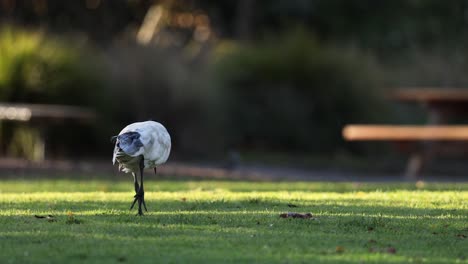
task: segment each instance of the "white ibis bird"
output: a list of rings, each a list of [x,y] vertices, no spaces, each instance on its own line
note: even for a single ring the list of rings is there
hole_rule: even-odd
[[[117,161],[119,164],[119,169],[127,173],[132,173],[134,180],[135,195],[130,211],[134,206],[138,200],[138,215],[143,215],[142,204],[147,212],[147,210],[144,198],[143,171],[146,168],[154,168],[155,175],[157,172],[157,166],[166,162],[169,156],[171,148],[171,138],[165,127],[160,123],[152,121],[141,122],[133,123],[127,126],[116,136],[112,137],[115,141],[115,146],[113,156],[113,165]],[[138,171],[140,174],[140,182],[138,182],[137,175]]]

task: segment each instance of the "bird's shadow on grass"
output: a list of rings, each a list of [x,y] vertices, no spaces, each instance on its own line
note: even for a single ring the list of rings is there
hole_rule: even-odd
[[[430,220],[435,223],[449,221],[454,218],[467,219],[468,209],[443,209],[439,208],[425,209],[409,207],[386,205],[380,205],[383,201],[372,201],[378,205],[367,204],[360,201],[355,206],[351,203],[344,204],[336,204],[325,201],[311,201],[299,205],[285,202],[275,202],[251,198],[243,200],[227,201],[222,199],[211,201],[167,200],[147,201],[149,211],[142,217],[136,216],[136,209],[129,210],[131,202],[101,201],[90,202],[78,201],[61,201],[47,202],[27,201],[16,203],[3,203],[3,209],[18,213],[12,213],[11,216],[23,218],[33,217],[36,213],[50,214],[60,217],[66,217],[70,213],[82,219],[91,218],[95,221],[111,221],[112,219],[126,221],[151,222],[171,224],[182,224],[201,225],[223,223],[227,225],[234,225],[256,219],[276,219],[280,217],[280,213],[289,212],[312,213],[315,219],[320,221],[331,220],[346,224],[346,219],[360,219],[362,223],[357,223],[358,226],[371,227],[371,223],[397,222],[416,223],[422,219]]]
[[[170,212],[173,213],[181,212],[192,213],[212,211],[218,213],[227,212],[225,213],[256,211],[308,211],[314,214],[348,215],[386,215],[394,217],[404,217],[408,216],[419,217],[427,217],[447,215],[466,217],[468,214],[468,209],[450,209],[438,208],[436,204],[432,204],[432,208],[416,208],[410,205],[406,206],[396,205],[392,205],[387,199],[371,199],[371,200],[352,198],[344,199],[335,199],[332,197],[325,199],[316,200],[300,199],[293,197],[290,202],[285,202],[286,198],[282,198],[281,200],[258,196],[254,194],[237,199],[232,199],[221,197],[209,199],[194,199],[188,198],[181,194],[180,197],[162,198],[158,198],[156,193],[151,193],[146,199],[148,208],[153,208],[152,213]],[[2,207],[6,209],[30,210],[32,208],[37,211],[51,210],[60,212],[69,211],[80,213],[97,211],[110,212],[117,211],[124,214],[131,212],[124,208],[128,208],[133,200],[133,195],[129,193],[128,202],[122,201],[110,201],[102,200],[106,193],[102,193],[97,201],[70,201],[65,199],[37,201],[38,200],[28,201],[4,201]]]

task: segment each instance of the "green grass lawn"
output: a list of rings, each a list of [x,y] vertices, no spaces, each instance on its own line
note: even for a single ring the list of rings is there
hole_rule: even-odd
[[[80,263],[84,262],[109,263],[325,263],[353,262],[358,263],[382,262],[397,263],[468,263],[468,184],[389,184],[327,183],[283,182],[279,183],[212,181],[149,181],[145,183],[148,212],[144,217],[135,216],[136,212],[128,210],[133,198],[131,177],[127,180],[19,180],[0,180],[0,263]],[[300,219],[280,218],[279,213],[288,212],[313,213],[316,219]],[[51,219],[34,217],[51,214]]]

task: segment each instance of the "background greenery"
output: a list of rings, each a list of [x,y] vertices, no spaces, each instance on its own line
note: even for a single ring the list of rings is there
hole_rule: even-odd
[[[324,1],[271,1],[267,3],[247,0],[229,2],[207,1],[77,1],[71,4],[53,0],[39,2],[15,1],[13,7],[5,2],[0,10],[5,25],[0,31],[0,99],[9,102],[56,103],[86,106],[96,110],[100,117],[93,125],[65,124],[52,124],[46,132],[50,157],[100,157],[108,154],[108,138],[130,122],[147,119],[159,120],[170,128],[174,143],[174,156],[183,159],[221,159],[228,151],[325,155],[334,156],[348,153],[373,155],[375,149],[347,144],[341,138],[341,129],[344,124],[355,122],[403,123],[422,123],[426,120],[417,109],[389,105],[384,97],[389,88],[404,86],[462,87],[467,85],[466,20],[467,1],[457,0],[448,4],[437,1],[366,1],[352,2],[340,0]],[[30,135],[17,140],[13,138],[17,129],[32,130],[23,134],[35,134],[36,130],[3,121],[1,143],[2,153],[19,156],[27,155]],[[159,34],[149,45],[143,45],[134,39],[149,7],[162,5],[164,13]],[[209,32],[206,38],[200,38],[200,32]],[[79,142],[75,141],[77,132],[81,135]]]

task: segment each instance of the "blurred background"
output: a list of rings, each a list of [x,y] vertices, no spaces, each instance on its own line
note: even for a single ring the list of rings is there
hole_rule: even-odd
[[[156,1],[134,0],[80,0],[72,1],[50,0],[0,0],[0,155],[4,164],[39,164],[52,161],[89,162],[105,162],[109,168],[113,146],[109,139],[129,123],[151,119],[163,123],[172,135],[173,147],[171,161],[205,164],[230,168],[245,164],[254,164],[322,170],[392,173],[401,172],[409,154],[385,142],[348,142],[342,138],[342,127],[349,123],[396,124],[426,124],[428,118],[422,106],[415,104],[402,104],[387,99],[387,92],[402,87],[468,87],[468,1],[410,0],[375,1],[319,0],[224,1],[202,0],[176,0]],[[431,173],[463,174],[466,155],[440,157],[439,162],[427,170]],[[460,117],[456,123],[468,121]]]

